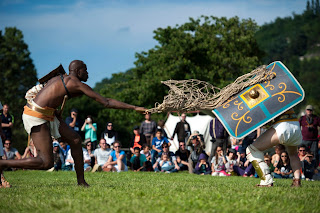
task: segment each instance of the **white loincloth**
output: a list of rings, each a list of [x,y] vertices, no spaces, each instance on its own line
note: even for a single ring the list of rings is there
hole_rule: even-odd
[[[287,121],[285,122],[281,122],[274,125],[273,126],[274,130],[275,129],[279,139],[280,143],[286,146],[298,146],[301,144],[302,140],[302,136],[299,122],[297,121]]]
[[[60,138],[61,136],[59,132],[59,128],[60,124],[59,120],[55,117],[54,116],[54,121],[48,121],[44,119],[35,117],[29,115],[23,114],[22,117],[24,125],[24,127],[28,134],[30,135],[32,127],[42,125],[40,124],[48,123],[48,125],[50,129],[51,136],[52,136],[56,139]],[[35,103],[35,102],[31,101],[32,104],[40,108],[42,108]]]

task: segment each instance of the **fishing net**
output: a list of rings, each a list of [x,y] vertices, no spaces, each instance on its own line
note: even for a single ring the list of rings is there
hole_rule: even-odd
[[[267,70],[265,64],[248,73],[244,75],[239,77],[232,83],[228,85],[222,89],[215,87],[208,82],[202,81],[196,79],[182,80],[169,80],[160,82],[166,85],[170,88],[167,96],[164,97],[163,103],[156,103],[154,108],[148,109],[147,112],[152,113],[156,113],[172,111],[184,112],[189,111],[208,110],[212,110],[222,105],[226,101],[234,95],[238,93],[247,87],[261,82],[270,80],[275,77],[274,72]]]

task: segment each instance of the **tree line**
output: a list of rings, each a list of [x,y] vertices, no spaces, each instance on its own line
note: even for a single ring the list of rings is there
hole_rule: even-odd
[[[136,53],[136,60],[133,67],[125,72],[113,74],[111,78],[106,78],[96,84],[94,90],[106,97],[114,98],[132,104],[152,108],[156,102],[161,103],[168,90],[160,81],[171,79],[179,80],[192,78],[206,81],[221,88],[234,81],[237,77],[242,75],[262,64],[268,64],[276,60],[281,60],[293,73],[305,89],[306,95],[305,103],[298,105],[297,110],[307,103],[320,107],[317,102],[320,98],[318,94],[320,65],[319,55],[320,41],[320,19],[319,0],[307,2],[305,11],[301,14],[293,14],[292,17],[278,18],[274,21],[259,27],[253,19],[241,19],[234,17],[228,19],[224,17],[220,18],[212,16],[202,16],[197,19],[190,18],[188,22],[173,27],[159,28],[154,31],[154,38],[157,42],[156,46],[145,52]],[[3,92],[1,98],[2,103],[9,103],[13,114],[20,118],[25,101],[24,96],[25,92],[37,83],[36,71],[32,62],[28,48],[24,42],[22,32],[15,28],[6,28],[4,34],[0,33],[0,67],[3,73],[0,86]],[[93,116],[98,125],[98,134],[103,131],[107,122],[111,121],[121,137],[121,141],[127,147],[133,125],[139,125],[144,118],[140,114],[127,110],[120,110],[106,109],[84,96],[79,98],[69,100],[63,113],[63,117],[69,116],[70,109],[74,107],[78,108],[80,116],[84,119],[89,114]],[[25,146],[26,142],[26,134],[23,129],[20,119],[16,119],[17,123],[14,128],[15,140]],[[166,113],[152,115],[154,120],[165,120]]]

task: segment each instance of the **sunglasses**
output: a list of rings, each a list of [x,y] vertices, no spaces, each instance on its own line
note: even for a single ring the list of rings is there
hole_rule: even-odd
[[[305,150],[298,150],[301,152],[307,151]]]
[[[6,145],[10,145],[12,143],[3,143]]]
[[[280,156],[283,157],[289,157],[287,156]]]
[[[217,152],[221,151],[223,150],[217,150]]]
[[[164,146],[163,148],[168,148],[168,146]]]
[[[114,148],[120,148],[122,146],[114,146]]]

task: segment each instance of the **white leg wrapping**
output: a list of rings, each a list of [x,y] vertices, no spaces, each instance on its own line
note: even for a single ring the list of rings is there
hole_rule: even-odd
[[[264,161],[264,157],[263,152],[262,152],[256,148],[252,145],[252,144],[248,146],[246,150],[247,158],[252,164],[255,169],[257,173],[261,179],[260,185],[266,185],[264,186],[270,185],[273,183],[273,179],[270,173],[270,170],[268,166]]]

